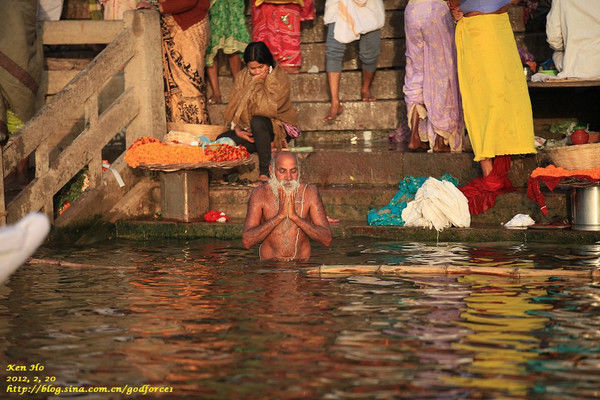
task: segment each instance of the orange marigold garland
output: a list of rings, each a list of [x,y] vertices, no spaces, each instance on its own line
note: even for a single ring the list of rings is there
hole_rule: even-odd
[[[125,155],[125,160],[133,169],[142,164],[195,164],[207,162],[216,162],[242,160],[248,158],[249,154],[245,147],[241,146],[232,146],[224,144],[219,145],[215,150],[209,149],[205,151],[201,147],[177,145],[167,145],[152,137],[141,137],[134,142],[127,151]]]

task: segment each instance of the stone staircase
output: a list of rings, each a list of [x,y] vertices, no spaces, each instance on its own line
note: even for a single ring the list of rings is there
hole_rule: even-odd
[[[327,113],[329,97],[325,70],[325,44],[326,28],[323,23],[324,0],[316,0],[317,20],[303,23],[302,34],[303,63],[299,74],[290,75],[292,86],[292,98],[299,113],[299,123],[304,135],[295,141],[295,146],[310,147],[312,151],[298,153],[302,168],[302,180],[318,185],[329,216],[365,224],[368,209],[385,206],[395,193],[399,182],[405,175],[438,177],[448,172],[464,184],[481,174],[479,166],[472,161],[473,153],[449,154],[405,153],[402,148],[393,148],[386,136],[402,123],[406,123],[406,114],[402,91],[405,57],[403,14],[407,0],[384,0],[386,8],[386,24],[382,31],[381,53],[372,91],[379,101],[371,103],[360,102],[360,74],[357,43],[349,45],[343,65],[340,94],[345,112],[333,123],[322,123],[322,117]],[[495,208],[473,218],[473,223],[497,225],[508,220],[517,213],[529,213],[536,220],[543,219],[537,207],[525,194],[526,179],[533,168],[545,162],[542,156],[515,157],[510,177],[519,190],[499,197]],[[224,211],[234,218],[244,218],[246,211],[246,204],[251,188],[239,185],[223,183],[223,175],[213,174],[210,189],[210,208]],[[542,59],[547,56],[542,35],[524,33],[522,6],[512,6],[510,16],[517,41]],[[48,94],[54,94],[75,75],[77,60],[62,67],[54,65],[48,73]],[[567,216],[566,193],[557,192],[549,195],[547,201],[552,215]],[[224,59],[220,59],[219,79],[225,103],[229,98],[233,83]],[[213,124],[222,124],[225,105],[209,106],[209,115]],[[257,171],[242,173],[242,177],[257,178]],[[307,71],[315,66],[319,70],[316,74]],[[122,82],[116,82],[114,86],[122,86]],[[547,119],[542,122],[547,129]]]
[[[323,23],[322,4],[317,5],[318,16],[315,21],[304,23],[302,33],[303,64],[299,74],[290,76],[292,84],[292,98],[299,113],[299,122],[304,135],[295,141],[295,146],[312,147],[313,151],[298,154],[302,166],[301,179],[319,186],[328,216],[365,223],[368,209],[385,206],[396,192],[398,183],[405,175],[438,177],[448,172],[464,184],[480,175],[479,165],[472,161],[473,153],[451,154],[430,154],[405,152],[392,146],[386,136],[407,119],[402,92],[404,76],[405,52],[403,14],[407,0],[384,0],[386,8],[386,25],[382,31],[381,54],[372,89],[379,101],[371,103],[360,102],[360,74],[357,43],[348,46],[341,79],[340,96],[345,111],[334,123],[322,123],[322,117],[327,114],[329,97],[324,69],[326,28]],[[496,207],[472,219],[474,224],[498,224],[506,221],[517,213],[528,213],[538,221],[543,218],[537,207],[525,194],[526,180],[532,170],[545,160],[538,156],[515,157],[510,177],[519,190],[499,197]],[[211,208],[221,210],[233,217],[244,218],[246,211],[246,203],[251,189],[241,186],[222,184],[215,178],[212,182],[210,198]],[[511,8],[510,17],[518,43],[535,42],[536,38],[524,33],[522,7]],[[547,201],[552,215],[566,216],[566,198],[564,193],[549,194]],[[232,80],[223,61],[220,70],[220,84],[226,102],[232,87]],[[208,108],[212,123],[223,123],[224,105],[215,105]],[[309,68],[318,67],[318,73],[308,73]]]

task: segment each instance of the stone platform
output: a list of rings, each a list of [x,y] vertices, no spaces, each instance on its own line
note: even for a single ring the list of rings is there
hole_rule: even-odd
[[[359,221],[345,221],[331,225],[334,238],[333,247],[336,240],[353,237],[365,237],[381,239],[383,241],[424,242],[502,242],[574,244],[591,245],[600,243],[600,232],[578,231],[567,229],[537,229],[515,230],[505,229],[499,226],[476,224],[470,228],[450,228],[440,232],[431,229],[396,227],[370,227]],[[135,221],[118,221],[114,228],[114,235],[118,238],[137,240],[151,240],[171,238],[176,239],[185,239],[210,238],[229,240],[240,240],[243,226],[243,220],[233,218],[232,222],[223,224],[202,222],[185,224],[160,221],[139,220]]]

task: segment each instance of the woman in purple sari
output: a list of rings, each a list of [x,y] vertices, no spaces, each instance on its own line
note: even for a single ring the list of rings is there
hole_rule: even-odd
[[[456,51],[454,37],[455,24],[446,2],[442,0],[410,0],[405,10],[406,60],[406,75],[403,89],[407,111],[408,122],[411,129],[411,137],[409,143],[409,149],[414,151],[425,150],[428,146],[435,152],[451,151],[456,152],[462,151],[462,141],[464,125],[460,101],[456,65]]]

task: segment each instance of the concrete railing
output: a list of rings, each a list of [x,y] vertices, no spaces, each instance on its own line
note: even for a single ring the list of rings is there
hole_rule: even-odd
[[[126,144],[127,148],[137,137],[151,135],[162,136],[166,130],[165,108],[162,75],[161,42],[159,15],[154,11],[142,10],[127,12],[123,21],[59,21],[46,23],[43,28],[43,40],[45,44],[110,43],[85,69],[79,73],[15,135],[7,143],[1,155],[0,172],[4,178],[12,172],[20,161],[33,155],[35,160],[35,178],[13,199],[5,207],[4,200],[3,179],[0,179],[0,223],[6,222],[13,223],[29,212],[42,210],[53,220],[53,196],[84,167],[88,165],[91,189],[98,189],[102,179],[102,150],[115,135],[126,129]],[[124,92],[103,112],[99,114],[98,101],[99,95],[106,83],[124,69]],[[71,134],[77,120],[83,114],[85,121],[83,130],[63,149],[57,145]],[[122,155],[112,164],[126,169]]]

